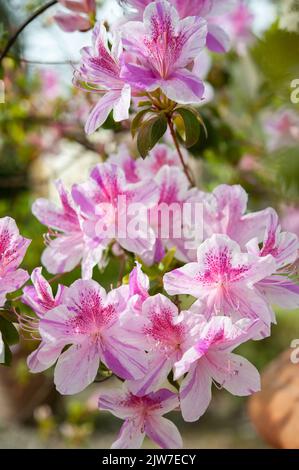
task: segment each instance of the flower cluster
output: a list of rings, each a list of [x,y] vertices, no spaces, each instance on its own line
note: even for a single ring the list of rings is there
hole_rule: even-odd
[[[25,284],[29,277],[28,273],[23,269],[19,268],[30,242],[31,241],[21,236],[14,220],[9,217],[0,218],[0,310],[4,308],[7,298],[7,294],[11,293],[21,288]],[[4,362],[5,358],[5,331],[0,332],[0,364]]]
[[[113,448],[139,448],[146,435],[162,448],[178,448],[183,445],[179,430],[164,415],[172,411],[180,412],[185,422],[197,421],[206,411],[211,400],[213,383],[237,396],[246,396],[260,390],[260,376],[255,366],[233,351],[248,340],[261,340],[271,334],[271,324],[276,322],[273,306],[290,309],[299,308],[299,287],[294,271],[299,246],[297,235],[282,230],[277,213],[271,207],[250,213],[247,208],[248,197],[242,186],[222,184],[209,193],[199,189],[193,184],[190,156],[180,148],[180,139],[188,149],[196,143],[202,121],[196,108],[212,98],[214,91],[203,83],[210,65],[206,49],[223,53],[229,48],[229,38],[223,27],[229,25],[231,39],[239,35],[246,43],[250,38],[248,31],[252,18],[245,6],[230,0],[169,0],[128,0],[125,19],[107,30],[103,23],[97,23],[92,33],[92,46],[83,48],[81,63],[74,76],[75,85],[100,97],[85,123],[88,135],[102,125],[111,111],[116,122],[128,119],[132,107],[139,110],[131,124],[132,136],[138,131],[137,145],[139,152],[145,159],[139,158],[124,145],[92,169],[86,182],[73,185],[69,191],[59,179],[56,183],[60,204],[41,197],[33,203],[32,212],[48,229],[41,263],[55,278],[49,281],[39,266],[32,271],[31,280],[17,299],[34,313],[29,315],[13,310],[22,329],[40,343],[28,358],[28,368],[35,374],[54,366],[54,380],[57,390],[64,395],[78,394],[95,381],[115,376],[122,382],[115,389],[100,394],[98,406],[125,420]],[[29,278],[27,272],[19,268],[30,241],[20,236],[13,218],[0,219],[0,308],[7,307],[7,294],[21,288]],[[95,19],[95,1],[59,1],[70,12],[56,16],[56,21],[67,31],[90,29]],[[292,114],[284,112],[268,125],[272,146],[297,141],[296,127],[298,123]],[[118,278],[107,290],[93,278],[96,266],[102,271],[113,258],[121,264]],[[59,284],[55,292],[51,282],[80,266],[82,276],[70,285]],[[7,346],[1,322],[0,329],[0,362]],[[168,129],[174,145],[157,143]]]
[[[14,220],[9,217],[0,218],[0,307],[4,306],[6,299],[6,295],[17,290],[23,286],[29,277],[27,272],[19,267],[24,257],[31,240],[29,240],[21,236]]]
[[[211,20],[232,8],[231,2],[225,2],[225,6],[214,0],[188,2],[159,0],[155,2],[144,1],[128,2],[138,13],[130,17],[115,29],[110,45],[105,26],[99,22],[94,29],[92,39],[92,46],[83,48],[81,64],[74,76],[74,84],[85,91],[98,94],[102,97],[91,112],[86,124],[86,131],[89,135],[104,123],[112,109],[115,122],[119,122],[128,118],[132,95],[136,104],[149,100],[157,104],[157,99],[164,110],[176,104],[199,104],[209,96],[209,88],[205,89],[202,79],[201,69],[205,67],[205,60],[202,54],[205,46],[214,51],[223,52],[228,49],[229,39],[224,30]],[[153,95],[158,92],[159,97]]]
[[[181,438],[176,427],[161,415],[174,409],[180,409],[185,421],[195,421],[203,415],[209,405],[213,381],[237,396],[248,395],[260,389],[259,375],[253,364],[232,352],[236,347],[251,339],[258,340],[268,336],[275,319],[273,305],[294,309],[299,307],[299,287],[292,278],[292,266],[298,255],[298,240],[296,235],[281,230],[277,213],[270,208],[257,212],[247,213],[247,195],[241,186],[220,185],[210,194],[190,187],[180,167],[181,163],[172,149],[165,145],[158,145],[146,160],[132,158],[127,148],[122,146],[119,152],[94,168],[87,182],[72,187],[71,195],[58,183],[61,208],[42,198],[34,203],[33,212],[50,229],[47,246],[42,259],[47,270],[55,274],[71,270],[81,262],[83,279],[77,280],[69,287],[60,286],[54,298],[51,288],[37,268],[32,275],[33,286],[24,288],[23,302],[32,307],[37,317],[31,324],[41,338],[40,347],[29,356],[28,363],[31,372],[43,371],[56,363],[54,381],[60,394],[77,394],[94,381],[103,368],[126,382],[121,390],[101,394],[98,407],[110,411],[125,421],[114,447],[138,447],[146,434],[162,447],[175,448],[181,446]],[[116,243],[130,257],[130,252],[143,261],[145,272],[150,265],[158,265],[175,248],[175,262],[160,279],[165,289],[156,290],[138,262],[125,283],[107,292],[92,278],[93,266],[104,263],[103,254]],[[130,234],[111,231],[121,213],[120,222],[125,218],[127,228],[132,223],[142,227],[145,220],[162,204],[173,206],[172,217],[176,227],[182,207],[190,202],[192,209],[200,203],[203,219],[202,240],[198,243],[190,220],[187,228],[194,238],[174,237],[173,232],[164,237],[166,218],[153,217],[149,230],[137,232],[137,238],[130,238]],[[119,205],[120,198],[138,206],[134,215]],[[184,310],[180,306],[186,295],[192,296],[193,302],[190,308]],[[164,388],[170,377],[177,385],[179,394]],[[188,249],[191,238],[197,249]]]

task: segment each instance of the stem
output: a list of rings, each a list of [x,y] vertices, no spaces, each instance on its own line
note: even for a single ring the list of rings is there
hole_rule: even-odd
[[[124,276],[126,264],[127,258],[125,254],[123,254],[120,258],[120,268],[118,277],[118,281],[117,285],[120,286],[122,285],[122,280]]]
[[[33,21],[39,16],[52,6],[56,4],[58,0],[52,0],[44,5],[38,9],[22,24],[20,26],[17,30],[11,37],[8,41],[5,47],[0,56],[0,65],[2,61],[6,56],[16,41],[23,30]]]
[[[185,174],[191,186],[195,186],[195,183],[194,178],[188,166],[185,162],[180,147],[175,131],[171,118],[172,117],[168,117],[168,123],[172,138],[178,154]]]

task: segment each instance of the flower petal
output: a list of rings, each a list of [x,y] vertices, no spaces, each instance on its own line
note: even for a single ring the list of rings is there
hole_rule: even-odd
[[[163,417],[149,415],[145,422],[145,431],[148,437],[150,438],[163,449],[179,449],[183,447],[182,437],[179,432],[177,427],[169,420]]]
[[[211,400],[211,390],[212,380],[207,369],[203,363],[194,365],[182,383],[180,390],[180,399],[182,414],[185,421],[190,422],[197,421],[205,412]]]
[[[59,357],[55,370],[54,377],[54,382],[58,391],[63,395],[68,395],[75,394],[80,392],[93,382],[97,374],[100,362],[98,347],[96,343],[90,345],[87,341],[85,343],[78,345],[73,345]]]

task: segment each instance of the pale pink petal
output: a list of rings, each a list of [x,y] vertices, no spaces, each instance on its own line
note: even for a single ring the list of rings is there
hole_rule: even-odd
[[[219,53],[223,53],[227,52],[230,48],[230,44],[231,42],[229,37],[225,31],[219,26],[214,24],[209,23],[208,25],[207,46],[211,51]]]
[[[142,396],[150,393],[150,392],[158,390],[161,385],[167,380],[167,377],[171,370],[175,359],[174,357],[165,357],[163,354],[159,353],[150,358],[149,357],[148,369],[142,380],[133,381],[129,381],[128,385],[130,389],[136,395]]]
[[[145,352],[136,346],[130,344],[124,339],[122,340],[112,336],[105,339],[104,343],[102,346],[102,352],[103,362],[118,376],[127,380],[138,379],[144,376],[147,371],[147,358]]]
[[[51,241],[49,246],[43,252],[41,260],[49,273],[54,274],[69,272],[76,268],[80,263],[83,253],[84,248],[82,238],[80,234],[73,234],[69,235],[60,235],[55,239]]]
[[[211,389],[212,381],[208,371],[204,364],[194,364],[192,368],[183,381],[180,388],[180,399],[182,414],[185,421],[190,422],[197,421],[205,412],[211,400]]]
[[[90,113],[85,126],[85,132],[89,135],[96,131],[105,122],[116,103],[118,103],[121,95],[121,91],[110,91],[106,93],[103,97],[101,97],[99,101],[95,106]]]
[[[42,341],[38,348],[29,355],[27,359],[27,364],[29,369],[31,373],[39,373],[44,371],[54,365],[58,358],[65,344],[58,343],[54,345],[46,343]]]
[[[167,80],[161,80],[159,84],[162,90],[168,98],[176,102],[183,104],[188,104],[197,103],[201,101],[203,97],[204,93],[204,85],[201,79],[191,72],[186,69],[182,69],[172,74]]]
[[[167,389],[163,388],[164,389],[161,389],[156,392],[149,394],[149,398],[155,402],[159,403],[159,407],[155,408],[151,410],[151,414],[156,415],[163,415],[175,409],[179,408],[179,398],[177,393],[173,393],[173,392]]]
[[[78,345],[73,345],[59,357],[55,370],[54,377],[54,382],[58,391],[63,395],[70,395],[78,393],[85,389],[90,384],[93,382],[97,374],[100,362],[99,351],[96,343],[90,345],[87,340],[85,343]]]
[[[183,446],[182,438],[176,426],[169,420],[163,417],[161,417],[150,415],[145,421],[145,431],[148,437],[162,448],[165,449],[181,449]]]
[[[201,287],[196,279],[196,277],[199,271],[199,267],[197,263],[189,263],[181,268],[177,269],[165,274],[163,280],[165,289],[168,294],[173,295],[181,294],[182,293],[191,295],[195,297],[200,296],[201,291]]]
[[[287,277],[278,275],[274,275],[264,279],[257,284],[259,291],[266,297],[268,302],[272,305],[276,305],[284,309],[295,309],[299,308],[299,284],[293,281]]]
[[[126,420],[122,426],[117,440],[112,444],[111,449],[139,449],[141,446],[145,436],[144,430],[143,426],[144,426],[143,420],[137,418],[135,419],[130,419]]]
[[[113,108],[113,117],[116,122],[119,122],[125,120],[129,118],[129,111],[131,99],[131,88],[129,85],[125,85],[121,92],[120,98],[119,99],[115,104]]]
[[[241,356],[232,353],[226,354],[220,354],[216,352],[210,352],[207,357],[208,367],[211,374],[216,381],[224,388],[234,395],[241,396],[246,396],[256,392],[260,391],[260,376],[258,371],[251,363]]]
[[[121,419],[125,419],[129,417],[133,417],[136,413],[136,409],[131,405],[130,400],[130,395],[126,389],[120,390],[110,389],[112,390],[107,390],[99,396],[99,400],[98,404],[100,410],[106,410],[112,413],[116,417]]]
[[[61,29],[66,32],[82,31],[86,31],[90,29],[91,27],[90,19],[79,14],[65,13],[59,12],[53,16],[54,19]]]

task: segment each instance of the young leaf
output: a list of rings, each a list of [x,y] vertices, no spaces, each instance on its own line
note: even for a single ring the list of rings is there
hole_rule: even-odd
[[[137,140],[137,144],[138,150],[142,158],[145,158],[149,152],[157,143],[165,133],[167,129],[167,120],[164,114],[160,114],[144,122],[139,130]]]
[[[180,107],[175,110],[176,117],[175,118],[175,122],[177,130],[183,140],[184,144],[187,148],[191,147],[197,143],[199,139],[200,135],[201,123],[200,117],[197,112],[193,109],[188,107]]]
[[[146,114],[150,112],[150,108],[146,108],[148,109],[144,109],[138,112],[132,121],[131,126],[131,133],[133,138],[134,138],[138,130],[142,124],[143,120],[146,115]]]
[[[0,331],[1,331],[4,342],[8,344],[9,345],[13,345],[18,343],[19,341],[19,335],[17,330],[13,324],[13,323],[2,317],[0,317]]]

